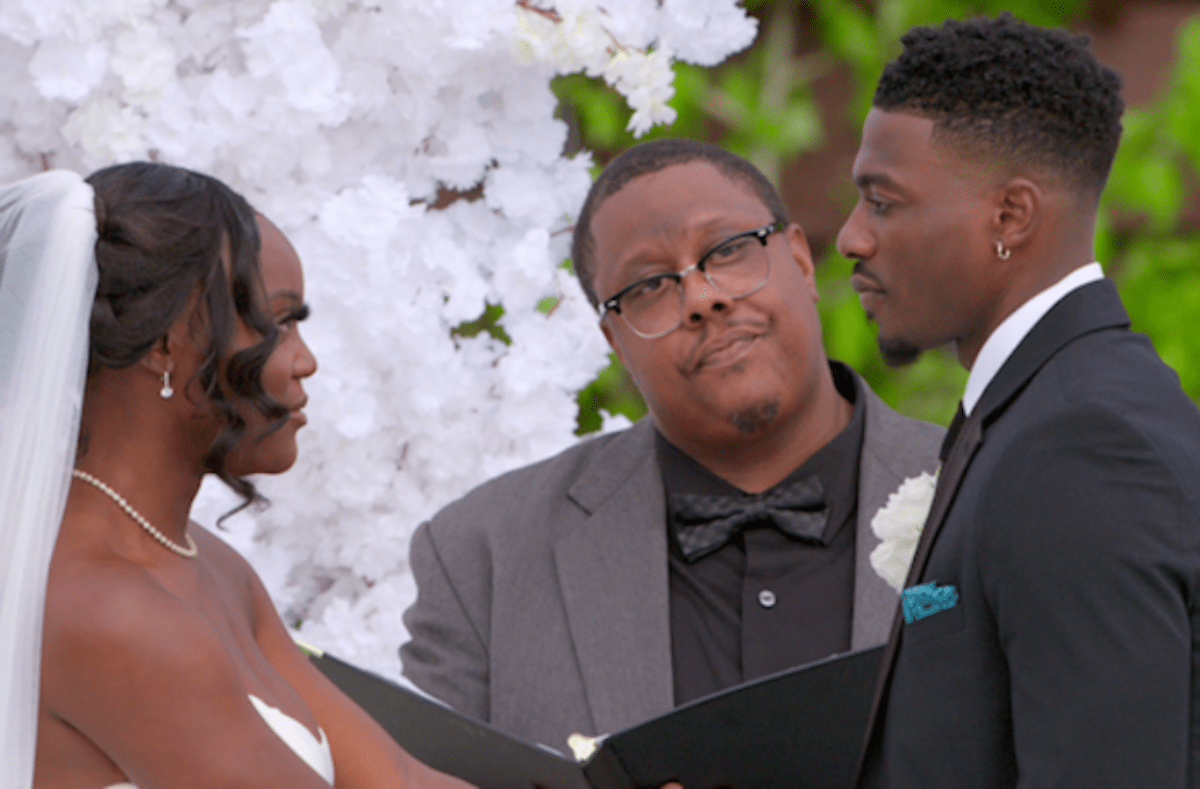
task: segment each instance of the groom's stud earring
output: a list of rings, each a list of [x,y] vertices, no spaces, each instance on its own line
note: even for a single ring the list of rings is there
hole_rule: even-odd
[[[163,371],[163,384],[159,394],[164,399],[168,399],[172,397],[174,393],[170,383],[170,375],[169,371]]]
[[[1008,260],[1012,252],[1004,246],[1001,241],[997,240],[995,243],[997,257],[1001,260]]]

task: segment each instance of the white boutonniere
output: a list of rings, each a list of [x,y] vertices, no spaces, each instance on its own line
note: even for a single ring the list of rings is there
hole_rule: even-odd
[[[889,497],[886,505],[878,510],[871,522],[871,529],[882,542],[870,553],[870,562],[875,571],[898,592],[902,591],[915,551],[917,543],[931,507],[938,475],[925,472],[916,477],[908,478]]]

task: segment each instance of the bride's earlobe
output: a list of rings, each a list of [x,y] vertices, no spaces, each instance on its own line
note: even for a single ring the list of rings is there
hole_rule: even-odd
[[[159,394],[164,399],[170,399],[174,393],[170,378],[175,366],[170,356],[168,337],[164,334],[157,347],[152,348],[140,362],[160,377],[162,382]]]

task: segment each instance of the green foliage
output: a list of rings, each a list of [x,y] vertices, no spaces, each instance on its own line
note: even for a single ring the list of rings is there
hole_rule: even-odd
[[[1200,160],[1200,17],[1194,17],[1181,27],[1177,37],[1176,68],[1169,91],[1153,107],[1127,111],[1124,121],[1125,133],[1102,204],[1102,222],[1097,233],[1097,253],[1107,255],[1109,273],[1117,281],[1135,329],[1147,333],[1166,362],[1179,374],[1183,387],[1194,400],[1200,400],[1200,335],[1193,328],[1200,324],[1200,235],[1180,229],[1180,217],[1189,195],[1194,199]],[[1120,233],[1114,230],[1130,213],[1144,217],[1144,223],[1133,232]]]
[[[451,336],[473,338],[479,334],[485,332],[493,338],[507,345],[511,344],[512,340],[506,332],[500,322],[504,314],[504,309],[502,305],[494,305],[488,304],[483,314],[477,319],[463,323],[451,330]]]
[[[1027,21],[1044,25],[1067,25],[1087,11],[1083,0],[881,0],[868,4],[853,0],[746,0],[745,5],[763,21],[755,46],[715,69],[676,66],[676,97],[670,102],[680,116],[671,127],[654,129],[649,136],[682,136],[715,141],[750,159],[776,181],[783,165],[799,154],[822,146],[824,125],[836,119],[822,119],[811,90],[814,81],[834,67],[848,66],[854,77],[853,122],[859,125],[868,110],[881,69],[900,52],[899,39],[910,27],[1008,10]],[[1147,333],[1194,399],[1200,399],[1200,333],[1191,328],[1200,324],[1200,236],[1180,228],[1180,217],[1200,181],[1200,21],[1199,16],[1181,27],[1177,37],[1177,66],[1170,88],[1154,106],[1128,110],[1124,119],[1125,133],[1098,216],[1095,253],[1118,283],[1136,329]],[[821,319],[827,352],[857,368],[884,399],[906,414],[945,424],[951,418],[967,376],[949,350],[926,353],[912,367],[888,369],[879,357],[874,332],[849,285],[850,264],[830,248],[818,267]],[[601,162],[636,142],[624,129],[630,114],[621,99],[600,81],[571,76],[555,83],[559,96],[580,121],[583,145],[598,152]],[[645,408],[616,359],[580,396],[580,433],[599,427],[596,407],[638,418]],[[815,14],[821,47],[802,56],[794,53],[795,21],[803,4]]]
[[[1163,359],[1179,373],[1183,387],[1194,400],[1200,400],[1200,333],[1195,330],[1200,318],[1200,238],[1162,237],[1142,235],[1132,241],[1123,258],[1123,265],[1118,279],[1123,299],[1130,314],[1134,329],[1144,332],[1150,336]]]
[[[856,0],[814,0],[823,46],[840,61],[849,65],[854,72],[856,88],[851,117],[860,125],[870,107],[874,89],[885,65],[900,54],[900,37],[912,27],[936,25],[950,18],[965,19],[980,15],[993,15],[1006,10],[1027,21],[1042,25],[1061,25],[1073,19],[1084,7],[1082,0],[1059,2],[1036,0],[973,2],[962,0],[879,0],[875,5],[875,14],[869,14]]]
[[[819,146],[824,139],[819,111],[809,88],[814,74],[823,70],[824,59],[797,59],[791,51],[795,37],[794,14],[787,3],[778,3],[761,41],[738,66],[717,72],[714,83],[698,94],[703,96],[704,106],[727,130],[721,141],[725,147],[752,162],[774,183],[778,184],[783,162],[802,152]]]
[[[1169,129],[1161,123],[1160,116],[1166,108],[1161,106],[1149,111],[1129,109],[1123,119],[1124,135],[1103,199],[1106,212],[1132,211],[1146,216],[1152,228],[1159,233],[1168,230],[1176,223],[1186,195],[1184,176],[1177,164],[1178,144]]]
[[[577,120],[583,147],[601,154],[601,160],[608,154],[616,154],[640,141],[669,136],[708,139],[712,134],[712,118],[704,108],[709,89],[709,79],[706,69],[682,63],[675,63],[675,95],[669,103],[677,112],[676,121],[668,127],[656,126],[640,139],[635,139],[627,129],[632,112],[623,98],[599,77],[589,77],[581,73],[557,77],[551,83],[563,109]]]
[[[622,414],[634,422],[646,413],[646,408],[639,392],[630,379],[628,373],[616,358],[615,354],[610,354],[610,363],[598,376],[592,384],[580,391],[577,400],[580,409],[577,434],[582,435],[598,430],[601,426],[601,410],[613,415]]]
[[[1162,104],[1162,113],[1172,136],[1189,158],[1193,168],[1200,171],[1200,18],[1192,18],[1181,30],[1178,39],[1177,68],[1174,89]]]

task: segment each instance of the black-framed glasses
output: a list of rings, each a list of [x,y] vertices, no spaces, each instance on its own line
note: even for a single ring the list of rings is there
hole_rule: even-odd
[[[684,294],[682,279],[695,270],[699,270],[714,289],[733,299],[749,296],[763,287],[769,276],[769,258],[766,248],[769,235],[784,230],[784,222],[776,221],[761,227],[735,234],[712,247],[694,264],[680,271],[660,274],[637,281],[620,290],[601,304],[601,320],[610,312],[618,314],[635,334],[644,339],[654,339],[664,336],[682,325],[684,318]]]

